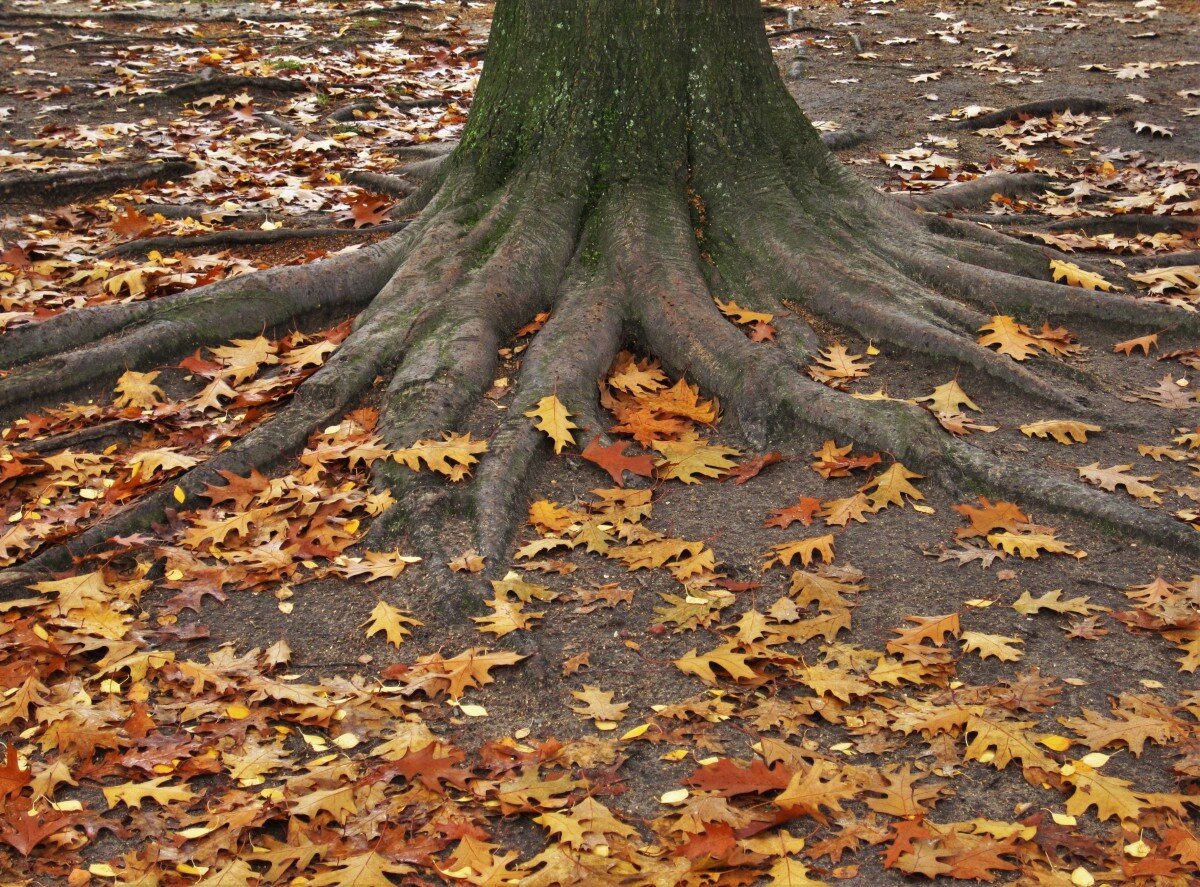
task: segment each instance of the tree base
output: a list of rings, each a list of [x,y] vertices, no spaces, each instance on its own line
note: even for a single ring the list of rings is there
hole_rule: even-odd
[[[1200,330],[1200,318],[1173,308],[1049,283],[1043,250],[969,224],[916,213],[839,174],[809,189],[766,176],[742,182],[730,171],[720,188],[692,189],[629,183],[611,187],[595,203],[560,175],[526,170],[481,196],[472,164],[452,154],[412,193],[426,208],[406,230],[372,247],[310,266],[279,268],[152,301],[78,310],[5,335],[0,363],[21,367],[0,381],[0,405],[10,408],[116,376],[121,370],[176,360],[196,348],[286,325],[312,313],[362,309],[351,335],[325,366],[302,385],[290,405],[243,439],[177,482],[191,496],[220,481],[221,470],[243,474],[299,450],[311,431],[337,420],[378,377],[391,378],[382,401],[381,432],[397,448],[457,427],[497,375],[497,349],[538,311],[552,312],[525,355],[516,395],[473,482],[457,490],[383,460],[376,482],[392,489],[399,504],[374,524],[370,545],[407,531],[425,549],[436,550],[437,512],[467,506],[475,517],[481,554],[498,564],[523,506],[524,482],[547,446],[524,413],[553,393],[590,429],[605,428],[596,385],[624,344],[633,343],[718,398],[751,445],[805,451],[829,435],[886,453],[958,494],[1003,496],[1074,515],[1120,533],[1192,551],[1200,550],[1200,536],[1187,525],[1100,492],[1040,474],[950,435],[924,410],[904,402],[859,400],[810,379],[805,371],[822,342],[807,318],[820,318],[878,342],[985,373],[1014,391],[1072,417],[1097,419],[1097,381],[1059,362],[1041,362],[1050,379],[976,343],[975,334],[993,312]],[[24,581],[32,570],[61,569],[108,538],[146,529],[172,504],[165,489],[8,574],[9,582]],[[719,311],[714,296],[776,317],[777,334],[771,342],[753,342]]]

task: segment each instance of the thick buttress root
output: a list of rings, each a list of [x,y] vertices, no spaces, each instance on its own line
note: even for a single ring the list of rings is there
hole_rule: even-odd
[[[976,344],[977,329],[997,309],[1041,317],[1083,317],[1130,326],[1200,330],[1197,316],[1119,295],[1084,292],[1047,281],[1043,250],[963,222],[926,215],[852,189],[844,201],[770,168],[750,182],[726,175],[719,188],[663,182],[612,183],[597,196],[588,188],[585,159],[557,157],[559,172],[531,166],[483,189],[467,163],[450,157],[414,195],[429,205],[405,231],[380,244],[312,266],[283,268],[152,301],[85,309],[12,331],[0,340],[0,366],[16,368],[0,381],[0,408],[20,407],[110,379],[127,368],[155,366],[203,345],[286,325],[310,313],[361,311],[349,338],[285,408],[238,442],[176,481],[188,497],[198,496],[225,471],[244,474],[299,450],[313,430],[336,420],[369,388],[382,379],[381,434],[393,448],[462,428],[476,410],[502,413],[474,479],[456,485],[383,459],[376,464],[374,482],[391,490],[397,504],[374,523],[365,545],[374,549],[403,537],[435,570],[447,609],[460,613],[479,606],[478,582],[452,577],[443,565],[462,550],[448,550],[442,528],[456,516],[472,516],[477,549],[500,571],[511,535],[525,515],[525,482],[551,446],[524,413],[552,394],[573,412],[580,447],[607,429],[595,387],[621,346],[633,343],[717,395],[749,443],[803,451],[828,436],[887,452],[960,495],[1002,495],[1069,513],[1112,531],[1191,551],[1200,550],[1200,537],[1188,525],[1076,483],[1049,477],[948,435],[926,411],[901,402],[861,401],[813,381],[802,371],[824,342],[808,319],[818,318],[904,351],[985,373],[1029,399],[1079,417],[1097,416],[1095,380],[1061,363],[1027,368]],[[146,530],[173,504],[166,488],[0,577],[4,584],[27,580],[35,570],[60,570],[113,537]],[[482,398],[498,374],[497,350],[538,311],[551,314],[524,355],[511,402],[497,406]],[[774,314],[777,333],[773,342],[753,343],[716,308],[715,297]]]

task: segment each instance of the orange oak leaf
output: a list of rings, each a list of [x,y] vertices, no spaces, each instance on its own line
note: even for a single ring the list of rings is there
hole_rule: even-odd
[[[652,476],[654,471],[654,458],[647,454],[632,456],[625,455],[625,451],[630,445],[625,441],[619,441],[607,446],[600,446],[600,437],[594,437],[582,452],[583,458],[596,464],[610,475],[618,486],[624,487],[624,472],[628,471],[635,476],[646,477]]]

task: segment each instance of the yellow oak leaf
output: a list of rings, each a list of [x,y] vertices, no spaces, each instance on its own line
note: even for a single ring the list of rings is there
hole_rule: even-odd
[[[758,312],[741,307],[732,300],[723,303],[719,299],[715,299],[717,306],[722,313],[738,324],[747,325],[758,323],[770,323],[774,317],[772,313]]]
[[[1068,446],[1077,443],[1087,443],[1089,433],[1100,433],[1103,429],[1099,426],[1075,420],[1044,420],[1019,426],[1020,431],[1028,437],[1038,437],[1044,439],[1051,437],[1061,444]]]
[[[952,380],[944,384],[936,387],[931,394],[915,400],[919,403],[928,403],[934,412],[955,415],[961,413],[964,406],[974,411],[981,411],[980,407],[965,393],[956,380]]]
[[[1108,608],[1092,604],[1087,596],[1081,596],[1065,600],[1061,599],[1062,589],[1054,589],[1035,599],[1027,590],[1021,596],[1011,607],[1022,615],[1029,616],[1043,609],[1048,609],[1060,614],[1075,614],[1085,616],[1100,612],[1108,612]]]
[[[398,648],[410,633],[408,626],[419,626],[423,624],[407,613],[381,600],[377,603],[365,625],[367,638],[382,632],[388,643]]]
[[[799,557],[803,566],[808,566],[818,557],[827,564],[834,560],[834,537],[831,533],[818,537],[779,544],[771,547],[765,554],[767,558],[762,569],[766,570],[776,565],[789,566],[794,558]]]
[[[220,372],[220,377],[231,379],[234,386],[255,376],[262,366],[279,363],[276,344],[263,336],[259,336],[253,339],[233,340],[230,346],[215,347],[210,349],[214,357],[224,367]]]
[[[849,380],[867,377],[872,363],[865,360],[862,354],[854,355],[839,343],[835,343],[828,348],[821,351],[815,359],[815,364],[807,368],[809,375],[815,380],[824,384],[837,387]]]
[[[995,346],[997,351],[1019,361],[1023,361],[1036,354],[1041,350],[1040,340],[1034,337],[1028,327],[1015,321],[1013,317],[1001,315],[992,317],[990,322],[981,327],[979,331],[988,333],[978,339],[978,343],[987,347]]]
[[[478,462],[477,456],[487,451],[488,446],[486,441],[473,441],[469,434],[461,435],[446,432],[441,441],[429,439],[418,440],[410,447],[392,452],[392,457],[414,471],[420,470],[420,464],[423,460],[428,468],[449,477],[453,481],[458,481],[469,475],[470,467]]]
[[[1114,492],[1119,487],[1124,487],[1127,493],[1136,498],[1145,498],[1155,503],[1163,502],[1160,495],[1164,490],[1153,487],[1148,483],[1157,479],[1159,475],[1140,476],[1130,473],[1134,466],[1128,464],[1118,465],[1105,469],[1100,468],[1099,461],[1079,468],[1078,473],[1085,482],[1096,485],[1109,492]]]
[[[1072,263],[1059,260],[1051,260],[1050,267],[1055,282],[1064,282],[1068,285],[1095,291],[1119,291],[1123,289],[1107,280],[1100,274],[1088,271]]]
[[[727,643],[699,656],[695,647],[680,659],[674,660],[674,664],[682,671],[695,675],[710,684],[716,684],[718,679],[713,667],[718,667],[735,680],[756,678],[758,674],[748,666],[747,655],[738,651],[733,643]]]
[[[987,535],[988,542],[995,548],[1003,550],[1010,555],[1019,553],[1022,558],[1037,558],[1041,552],[1060,554],[1075,554],[1069,543],[1057,538],[1052,531],[1042,532],[1018,533],[1006,531]]]
[[[571,695],[577,700],[585,704],[581,706],[571,706],[572,711],[586,718],[594,720],[598,727],[612,729],[616,723],[624,718],[631,703],[613,703],[614,692],[602,691],[599,687],[592,685],[585,685],[582,691],[572,691]]]
[[[196,798],[195,794],[186,787],[163,785],[173,779],[169,775],[154,778],[145,782],[137,783],[131,782],[103,788],[103,794],[110,810],[120,804],[124,804],[130,807],[139,808],[144,800],[149,799],[163,806],[173,803],[190,801]]]
[[[655,441],[652,445],[663,457],[655,463],[662,479],[677,479],[687,484],[700,483],[699,476],[717,478],[736,466],[734,458],[740,456],[740,452],[732,448],[710,444],[691,430],[676,441]]]
[[[965,650],[978,653],[983,660],[993,656],[1003,662],[1017,661],[1022,658],[1023,652],[1017,649],[1015,645],[1024,643],[1022,639],[1018,638],[968,631],[964,631],[960,638]]]
[[[541,399],[535,407],[524,413],[526,417],[537,419],[536,428],[546,433],[552,439],[556,455],[561,453],[565,446],[576,444],[571,431],[580,427],[570,420],[572,415],[554,394]]]
[[[873,511],[878,511],[892,504],[904,506],[906,498],[919,501],[925,498],[909,481],[922,478],[923,476],[910,471],[897,461],[860,490],[869,498]]]
[[[511,601],[499,593],[492,599],[485,602],[494,612],[488,616],[472,617],[473,621],[479,624],[479,630],[501,637],[516,631],[530,629],[534,620],[541,619],[544,614],[539,612],[524,612],[524,603],[517,601]]]
[[[157,371],[146,373],[127,371],[117,381],[115,389],[117,395],[114,400],[114,405],[119,408],[133,407],[142,409],[151,408],[166,401],[165,393],[153,381],[160,375]]]

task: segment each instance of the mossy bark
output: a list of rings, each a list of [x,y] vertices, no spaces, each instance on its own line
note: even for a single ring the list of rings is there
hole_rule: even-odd
[[[616,182],[685,183],[701,170],[713,173],[732,161],[764,157],[823,167],[829,154],[786,90],[771,54],[757,0],[498,0],[488,59],[458,157],[475,167],[484,185],[496,185],[530,164],[566,171],[587,170],[582,179],[588,188],[601,191]]]

